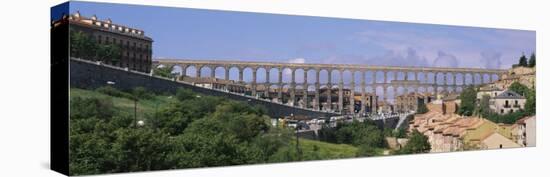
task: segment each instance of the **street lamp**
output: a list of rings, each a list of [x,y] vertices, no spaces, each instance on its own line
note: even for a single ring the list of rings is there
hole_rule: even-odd
[[[137,122],[138,126],[140,126],[140,127],[144,125],[145,124],[143,120],[141,120]]]
[[[299,134],[300,125],[298,121],[296,121],[296,125],[295,129],[296,135],[296,153],[297,151],[298,160],[301,160],[301,154],[299,146],[299,137],[298,132]],[[296,120],[293,113],[291,113],[291,115],[290,115],[292,120]]]

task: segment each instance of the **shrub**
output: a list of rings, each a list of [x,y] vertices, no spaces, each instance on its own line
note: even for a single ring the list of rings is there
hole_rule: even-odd
[[[154,98],[154,93],[151,92],[146,89],[147,88],[141,87],[135,87],[132,91],[133,94],[136,98],[141,99],[150,99]]]
[[[134,97],[133,95],[119,90],[113,87],[109,86],[103,86],[105,87],[100,87],[96,89],[96,91],[104,94],[116,97],[131,99],[134,99]]]

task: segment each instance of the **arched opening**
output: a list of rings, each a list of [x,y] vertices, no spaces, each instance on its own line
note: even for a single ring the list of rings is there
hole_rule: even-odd
[[[197,72],[196,72],[197,70],[195,66],[193,65],[188,66],[185,70],[186,72],[186,74],[184,75],[191,77],[197,77]]]
[[[283,71],[282,79],[283,83],[291,83],[292,77],[292,70],[289,68],[285,68],[281,71]]]
[[[269,71],[269,77],[270,83],[277,83],[279,82],[278,77],[279,79],[279,69],[277,68],[271,68]]]
[[[328,82],[328,71],[324,69],[320,71],[319,74],[320,83],[323,84],[327,84]]]
[[[307,72],[307,83],[316,83],[317,81],[316,82],[317,75],[316,70],[312,69],[309,69]]]
[[[299,68],[295,70],[295,82],[298,83],[304,83],[304,78],[305,76],[304,69]]]
[[[217,66],[215,69],[215,77],[219,79],[225,79],[225,70],[226,70],[225,68],[221,66]]]
[[[203,78],[207,78],[211,77],[211,75],[212,69],[208,66],[204,66],[200,68],[200,76]]]
[[[239,68],[235,67],[230,67],[229,72],[229,79],[234,81],[238,81],[239,79]]]
[[[331,83],[336,84],[338,84],[340,81],[340,71],[338,70],[332,70],[331,75]]]
[[[343,74],[342,72],[343,76],[343,83],[346,84],[350,84],[352,80],[353,80],[351,71],[347,70],[344,70]]]
[[[178,75],[176,76],[182,75],[183,69],[183,67],[179,65],[174,65],[171,70],[171,74],[174,75]]]
[[[257,74],[256,81],[258,83],[266,83],[266,69],[262,67],[261,67],[257,69],[256,74]]]
[[[253,73],[252,68],[248,67],[246,67],[245,69],[244,67],[243,74],[243,81],[247,83],[251,83],[253,79]]]
[[[373,84],[375,79],[373,75],[375,73],[372,71],[367,71],[364,73],[365,75],[366,84]]]

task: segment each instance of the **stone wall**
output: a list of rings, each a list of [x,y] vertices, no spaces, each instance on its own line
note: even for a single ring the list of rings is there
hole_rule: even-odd
[[[224,97],[229,99],[246,102],[255,105],[261,105],[267,108],[268,112],[268,115],[274,118],[280,118],[291,114],[298,115],[307,115],[311,117],[326,117],[335,116],[337,114],[312,111],[288,106],[262,100],[253,99],[245,96],[227,93],[222,91],[214,90],[195,86],[188,84],[151,76],[150,75],[133,71],[127,71],[120,68],[104,65],[100,65],[96,63],[71,59],[70,64],[70,86],[85,89],[93,89],[108,85],[107,82],[114,82],[113,87],[123,90],[128,90],[140,86],[152,91],[159,93],[175,93],[178,88],[185,88],[201,94]]]

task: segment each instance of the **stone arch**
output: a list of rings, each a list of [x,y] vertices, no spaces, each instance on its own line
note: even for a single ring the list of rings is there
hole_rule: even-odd
[[[288,67],[286,67],[282,69],[282,82],[285,83],[290,83],[292,79],[291,76],[292,78],[292,69]]]
[[[279,82],[278,78],[279,80],[279,68],[273,67],[275,68],[271,68],[269,71],[269,79],[270,83],[277,83]]]
[[[424,87],[421,86],[417,88],[417,92],[420,93],[426,93],[427,91],[428,90]]]
[[[491,75],[487,73],[482,73],[482,82],[485,83],[490,83],[491,81]]]
[[[184,75],[191,77],[197,77],[197,69],[195,65],[189,65],[185,68],[186,74]]]
[[[395,73],[394,80],[404,80],[405,76],[405,72],[403,71],[396,71]]]
[[[407,74],[408,80],[417,80],[419,79],[415,77],[417,76],[416,72],[412,71],[408,71]]]
[[[322,84],[327,84],[331,81],[328,80],[329,70],[325,69],[321,69],[319,73],[319,77],[321,85]]]
[[[258,69],[257,67],[256,73],[257,77],[256,75],[256,82],[259,83],[266,83],[267,81],[267,76],[266,72],[267,74],[267,69],[263,67],[259,67]]]
[[[429,77],[428,75],[429,83],[432,84],[437,84],[437,78],[438,80],[437,75],[437,73],[435,72],[430,72]]]
[[[384,79],[384,71],[378,70],[379,71],[374,71],[375,74],[373,75],[377,77],[373,78],[374,80],[373,84],[374,83],[381,83],[385,82]],[[378,88],[377,89],[378,91]]]
[[[373,87],[371,86],[366,86],[365,88],[365,92],[368,93],[376,93],[373,91],[375,91]]]
[[[464,82],[464,74],[462,73],[455,73],[456,83],[456,85],[464,85],[463,80]]]
[[[331,80],[330,82],[334,84],[338,84],[340,81],[340,77],[341,71],[336,69],[337,70],[332,70],[330,74],[331,74]]]
[[[465,84],[463,85],[473,85],[474,83],[474,75],[471,73],[467,73],[464,75],[465,79]]]
[[[215,78],[220,79],[225,79],[225,72],[226,68],[223,66],[214,66],[213,69],[214,67]]]
[[[421,72],[418,74],[422,76],[418,78],[422,78],[418,81],[421,81],[419,82],[425,84],[429,83],[427,82],[429,77],[428,76],[428,72]]]
[[[172,74],[181,75],[185,74],[183,72],[183,67],[180,65],[173,65],[170,70]]]
[[[238,81],[239,79],[239,73],[241,69],[239,67],[235,66],[230,66],[229,69],[229,79],[234,81]]]
[[[365,83],[368,84],[373,84],[374,82],[374,78],[373,78],[374,76],[373,75],[374,71],[370,70],[368,70],[362,73],[365,75]]]
[[[443,72],[438,72],[436,73],[437,75],[437,79],[435,83],[435,84],[440,85],[444,84],[445,83],[444,81],[444,77],[446,77],[446,74]]]
[[[317,73],[315,69],[307,69],[307,78],[306,82],[309,83],[316,83]]]
[[[446,78],[446,83],[444,84],[451,85],[453,84],[454,74],[455,73],[450,72],[448,72],[444,74]]]
[[[246,83],[252,83],[253,77],[253,69],[255,68],[249,67],[245,67],[243,70],[243,81]]]
[[[412,86],[408,86],[407,85],[406,90],[408,93],[412,93],[416,92],[416,89]]]
[[[352,76],[352,71],[347,69],[342,72],[343,83],[346,84],[350,84],[353,79]]]
[[[302,68],[298,68],[296,69],[295,70],[295,82],[301,84],[305,82],[304,80],[305,74],[305,70]]]
[[[211,76],[211,72],[212,72],[211,66],[205,65],[201,67],[200,68],[200,77],[205,78],[207,78]]]
[[[356,85],[360,85],[362,81],[361,78],[362,80],[362,75],[365,74],[361,71],[354,71],[354,75],[355,77],[353,78],[353,82],[354,81]],[[365,82],[366,84],[366,81]]]
[[[482,75],[478,73],[474,73],[473,77],[474,75],[474,84],[472,85],[478,85],[482,83],[482,82],[481,78],[482,80]]]

